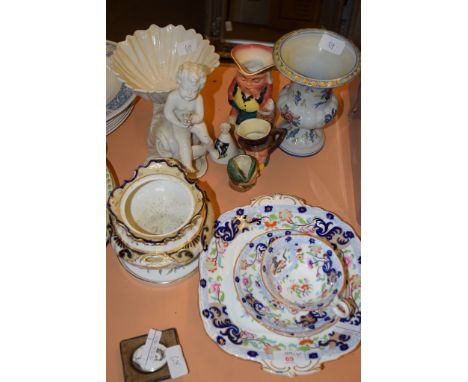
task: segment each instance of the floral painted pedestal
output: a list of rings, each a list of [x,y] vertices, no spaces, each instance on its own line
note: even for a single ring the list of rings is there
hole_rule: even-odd
[[[283,120],[279,126],[288,130],[286,137],[280,146],[281,149],[288,154],[296,156],[310,156],[315,154],[321,150],[324,144],[324,136],[323,127],[333,119],[336,115],[338,107],[338,102],[336,98],[332,93],[332,89],[324,89],[316,88],[292,82],[284,87],[281,91],[279,96],[278,105]]]

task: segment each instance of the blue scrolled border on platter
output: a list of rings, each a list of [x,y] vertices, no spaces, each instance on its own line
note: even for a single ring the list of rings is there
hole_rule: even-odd
[[[210,251],[216,253],[215,259],[215,265],[221,267],[222,259],[213,247],[217,240],[222,243],[228,243],[235,239],[239,234],[250,229],[245,227],[245,219],[251,217],[250,212],[254,211],[267,213],[276,208],[286,207],[290,209],[296,208],[299,215],[307,212],[314,217],[313,224],[318,231],[317,236],[327,239],[331,238],[330,245],[335,244],[336,248],[345,249],[351,246],[353,250],[351,269],[345,264],[348,273],[349,268],[360,280],[360,240],[349,225],[343,222],[335,215],[316,207],[307,207],[268,205],[267,206],[245,207],[227,212],[218,218],[215,227],[215,234],[207,251],[203,252],[200,259],[200,283],[199,290],[200,312],[204,326],[210,338],[214,341],[228,353],[244,359],[257,361],[265,365],[272,360],[272,354],[264,349],[274,349],[278,342],[275,338],[269,340],[265,336],[250,338],[245,346],[246,334],[238,324],[232,320],[229,314],[229,308],[219,299],[215,301],[213,295],[208,296],[208,285],[209,271],[204,262],[213,260],[209,257]],[[314,345],[299,350],[306,352],[309,359],[321,363],[333,360],[355,349],[360,344],[360,306],[356,312],[349,320],[341,320],[331,328],[319,335],[311,336]],[[282,350],[292,350],[291,346],[299,348],[300,342],[312,342],[307,338],[295,344],[287,340],[281,341],[290,348]],[[262,219],[260,212],[260,217],[254,213],[248,224],[261,225]],[[360,302],[360,281],[352,293],[358,293]],[[263,351],[259,345],[254,346],[253,341],[263,342],[265,346]],[[210,315],[210,308],[217,308],[218,316]],[[280,372],[276,372],[291,375],[288,371]],[[281,229],[285,227],[275,227]]]
[[[129,107],[136,97],[135,93],[124,84],[121,84],[119,91],[106,105],[106,120],[108,121],[115,117]],[[107,59],[112,56],[113,53],[117,47],[117,43],[110,41],[106,41],[106,57]]]

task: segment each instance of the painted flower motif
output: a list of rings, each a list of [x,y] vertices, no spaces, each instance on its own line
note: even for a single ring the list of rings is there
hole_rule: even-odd
[[[202,315],[206,318],[210,317],[209,316],[209,312],[208,309],[204,309],[202,312]]]
[[[226,340],[221,336],[218,336],[216,339],[217,343],[221,345],[225,345],[226,344]]]
[[[221,283],[217,282],[214,282],[211,286],[211,288],[213,292],[214,293],[219,295],[220,291],[220,289]]]
[[[271,228],[276,226],[277,224],[277,222],[276,221],[270,222],[265,221],[264,223],[266,227]]]
[[[317,359],[318,357],[318,353],[314,352],[313,353],[309,353],[308,357],[310,358],[308,359]]]
[[[217,258],[206,258],[205,265],[205,266],[208,271],[213,273],[214,272],[218,269],[217,266]]]
[[[286,105],[284,105],[281,109],[280,111],[282,116],[288,123],[294,125],[292,126],[299,127],[300,125],[300,116],[296,116],[290,111],[288,106]]]
[[[204,288],[206,287],[206,280],[205,279],[201,279],[200,282],[200,286]]]
[[[236,213],[238,216],[242,216],[244,213],[244,209],[241,208],[237,210]]]
[[[326,114],[324,120],[325,124],[330,122],[336,114],[336,110],[334,109],[332,109],[331,114]]]
[[[255,339],[255,335],[252,334],[252,333],[244,331],[241,331],[240,333],[240,337],[243,339]]]
[[[349,266],[352,262],[351,258],[347,256],[345,256],[344,255],[343,260],[346,266]]]
[[[306,211],[306,207],[302,206],[300,207],[298,207],[298,212],[301,213],[305,213]]]
[[[247,354],[248,355],[251,357],[255,357],[259,355],[258,354],[256,351],[248,351]]]
[[[305,340],[301,340],[299,343],[300,347],[301,346],[309,344],[313,344],[313,341],[312,341],[308,339],[303,339]]]
[[[249,279],[246,277],[245,276],[242,280],[243,285],[247,287],[249,283]]]
[[[310,269],[314,269],[314,264],[312,260],[310,258],[307,262],[307,264]]]
[[[333,220],[334,219],[334,215],[333,214],[328,212],[326,215],[327,218],[331,220]]]
[[[289,111],[283,113],[283,117],[287,122],[292,123],[294,120],[294,115]]]
[[[291,211],[287,209],[285,209],[279,212],[279,217],[281,221],[285,221],[289,223],[292,223],[292,216],[293,216]]]
[[[264,343],[264,346],[263,351],[267,354],[273,354],[273,352],[277,351],[281,351],[281,347],[278,345],[274,345],[274,346],[267,343]]]
[[[301,92],[298,90],[297,90],[295,95],[294,97],[294,101],[295,105],[298,105],[299,101],[300,102],[302,98]]]
[[[273,206],[267,205],[264,209],[265,213],[271,212],[273,210]]]

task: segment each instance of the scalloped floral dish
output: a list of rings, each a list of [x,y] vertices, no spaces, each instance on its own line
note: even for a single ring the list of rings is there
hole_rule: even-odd
[[[242,207],[226,212],[219,217],[215,225],[215,234],[208,247],[200,257],[200,277],[199,300],[201,317],[207,334],[227,353],[240,358],[260,363],[265,371],[276,374],[292,376],[310,374],[320,370],[323,363],[339,358],[356,348],[360,342],[361,310],[360,268],[361,264],[360,241],[350,226],[345,223],[334,214],[315,207],[307,206],[302,200],[286,195],[275,195],[268,197],[259,197],[248,206]],[[243,305],[237,298],[233,277],[235,263],[244,246],[260,234],[275,230],[289,230],[302,233],[322,240],[334,250],[342,262],[347,283],[342,295],[353,303],[355,310],[349,318],[337,318],[332,325],[319,332],[306,337],[283,336],[270,330],[246,313]]]

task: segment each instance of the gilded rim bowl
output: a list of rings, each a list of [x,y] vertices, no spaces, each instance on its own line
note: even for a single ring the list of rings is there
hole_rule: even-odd
[[[136,169],[133,178],[113,190],[108,201],[108,208],[116,223],[123,227],[128,235],[136,241],[143,241],[149,244],[159,244],[179,239],[200,220],[206,200],[206,195],[196,182],[187,176],[181,164],[173,159],[153,159]]]
[[[297,30],[284,35],[275,43],[273,51],[273,58],[276,68],[286,77],[292,81],[300,84],[316,88],[333,88],[342,86],[354,79],[360,73],[360,53],[358,48],[348,39],[334,32],[321,29],[310,28]]]
[[[215,51],[214,46],[210,44],[209,40],[203,39],[202,35],[191,29],[186,30],[182,25],[161,27],[153,24],[148,29],[135,31],[133,35],[127,36],[125,40],[119,43],[110,60],[109,66],[119,80],[123,82],[130,88],[142,96],[151,98],[159,93],[168,93],[176,88],[176,73],[181,63],[190,62],[204,65],[208,75],[219,65],[219,56]]]

